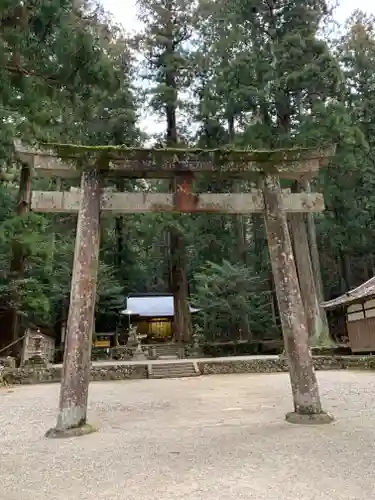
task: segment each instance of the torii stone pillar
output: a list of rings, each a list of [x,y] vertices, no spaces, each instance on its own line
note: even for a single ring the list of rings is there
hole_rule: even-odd
[[[279,177],[269,174],[265,179],[263,191],[265,208],[265,220],[269,249],[278,301],[284,339],[285,348],[288,358],[290,376],[294,405],[294,411],[286,414],[286,421],[293,423],[310,424],[330,423],[334,418],[322,410],[318,387],[311,353],[308,343],[308,331],[305,315],[287,222],[287,217],[282,205],[281,191]]]
[[[76,240],[71,287],[71,296],[67,327],[62,380],[58,415],[56,427],[47,432],[46,437],[65,437],[76,436],[88,433],[94,430],[87,422],[87,407],[91,360],[91,347],[95,308],[99,256],[100,236],[101,177],[99,172],[94,169],[86,171],[82,174],[80,196],[80,206],[78,216]]]

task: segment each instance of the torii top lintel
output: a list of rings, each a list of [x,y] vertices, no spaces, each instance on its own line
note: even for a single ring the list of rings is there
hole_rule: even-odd
[[[209,174],[214,177],[241,178],[250,178],[270,174],[278,175],[283,178],[296,179],[314,176],[318,171],[320,166],[325,164],[334,152],[334,148],[320,149],[303,148],[270,150],[206,149],[152,148],[132,148],[120,146],[99,146],[95,147],[78,145],[50,144],[41,149],[34,149],[26,147],[19,142],[15,142],[15,148],[17,155],[21,161],[29,164],[41,175],[53,177],[77,177],[83,169],[92,168],[98,168],[106,173],[110,177],[149,178],[172,178],[179,174]]]

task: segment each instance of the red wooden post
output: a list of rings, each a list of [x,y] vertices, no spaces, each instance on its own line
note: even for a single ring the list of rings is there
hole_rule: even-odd
[[[99,257],[100,235],[100,216],[101,182],[100,174],[96,169],[82,173],[80,207],[78,217],[75,249],[66,337],[63,372],[61,386],[59,410],[56,427],[47,432],[47,437],[61,437],[86,434],[94,429],[86,423],[89,381],[90,377],[92,332],[94,327],[95,305]]]
[[[186,212],[184,213],[193,212],[196,210],[197,198],[192,192],[194,177],[189,171],[185,173],[176,175],[174,182],[174,196],[175,210],[179,212]]]

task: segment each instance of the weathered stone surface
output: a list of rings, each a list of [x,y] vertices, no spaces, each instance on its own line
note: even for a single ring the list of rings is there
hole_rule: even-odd
[[[69,309],[67,325],[63,373],[60,394],[59,409],[56,428],[60,430],[82,426],[86,421],[92,340],[99,259],[100,233],[100,201],[102,182],[102,176],[95,170],[82,172],[80,203],[77,226]]]
[[[294,412],[287,413],[285,418],[288,423],[303,425],[323,425],[331,423],[334,421],[334,417],[331,414],[323,412],[321,413],[307,414],[303,414]]]
[[[121,380],[132,379],[140,379],[147,378],[148,374],[147,369],[147,363],[143,364],[121,364],[102,366],[95,366],[91,368],[91,375],[90,377],[91,381]]]
[[[288,365],[286,360],[276,359],[259,359],[239,360],[237,361],[233,358],[226,361],[215,361],[214,359],[209,361],[202,361],[198,360],[198,367],[203,375],[216,374],[250,373],[263,373],[288,372]]]
[[[8,356],[6,357],[1,357],[0,360],[0,365],[4,367],[13,368],[17,367],[16,366],[16,360],[14,357]]]
[[[105,167],[109,167],[106,171],[106,176],[120,176],[138,178],[173,178],[176,172],[186,172],[218,174],[229,176],[236,175],[240,177],[259,175],[274,172],[281,177],[294,179],[314,175],[333,153],[334,149],[330,148],[323,150],[299,149],[290,149],[267,151],[216,149],[209,150],[195,149],[164,148],[158,149],[144,149],[116,147],[111,146],[97,147],[54,144],[53,151],[31,149],[17,141],[14,146],[18,157],[22,162],[29,164],[39,175],[57,177],[79,177],[80,171],[76,164],[82,162],[86,164],[95,165],[99,163]]]
[[[247,373],[275,373],[288,371],[288,365],[286,359],[270,358],[249,358],[245,360],[233,358],[224,359],[198,359],[197,364],[201,374],[205,375]],[[51,366],[47,368],[31,367],[24,367],[17,369],[4,368],[3,379],[10,385],[20,385],[46,383],[58,383],[61,379],[61,367]],[[91,366],[90,381],[96,381],[127,380],[148,378],[147,363],[131,364],[123,364],[108,364]],[[338,356],[334,357],[324,356],[318,356],[313,359],[315,370],[344,370],[348,369],[359,370],[375,370],[375,356]]]
[[[3,373],[4,380],[10,385],[20,385],[46,383],[60,383],[62,368],[53,366],[47,368],[25,367],[17,369],[5,369]],[[147,378],[147,364],[131,365],[118,364],[101,366],[94,366],[91,368],[90,381],[100,381],[117,380],[138,379]]]
[[[61,378],[61,367],[51,367],[33,366],[26,366],[16,369],[5,369],[3,373],[3,377],[6,382],[11,385],[22,385],[44,383],[51,383],[60,382]]]
[[[54,428],[50,429],[46,432],[45,437],[55,439],[78,437],[85,435],[90,434],[97,431],[97,429],[89,424],[84,424],[84,425],[77,427],[66,429],[58,429]]]
[[[113,360],[124,361],[131,360],[133,355],[132,349],[130,347],[126,346],[120,346],[111,349],[111,356]]]
[[[213,374],[250,373],[266,373],[289,372],[287,358],[270,358],[239,360],[233,358],[226,361],[221,361],[210,360],[198,361],[198,365],[202,374],[206,375]],[[313,362],[315,370],[365,369],[375,370],[375,356],[339,356],[335,357],[325,356],[318,356],[313,358]]]
[[[263,191],[265,206],[264,218],[278,304],[286,354],[288,358],[289,369],[293,398],[294,410],[299,413],[322,413],[322,407],[308,340],[308,330],[305,312],[303,305],[297,273],[286,216],[282,211],[282,204],[280,180],[275,176],[270,175],[265,178]]]
[[[238,213],[242,214],[255,213],[262,213],[264,209],[263,197],[260,190],[250,193],[211,193],[191,194],[192,200],[189,204],[177,205],[173,194],[163,193],[116,193],[106,192],[101,195],[101,210],[103,214],[123,214],[167,211],[225,213]],[[33,191],[31,204],[33,211],[47,213],[78,213],[80,204],[80,192],[46,191]],[[283,210],[289,212],[320,212],[324,210],[324,199],[321,193],[291,193],[282,191]]]

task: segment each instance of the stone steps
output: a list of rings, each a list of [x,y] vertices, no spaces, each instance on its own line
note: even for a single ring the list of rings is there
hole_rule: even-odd
[[[176,344],[175,343],[171,343],[169,344],[155,344],[149,345],[147,346],[149,354],[152,354],[153,351],[159,359],[173,359],[173,358],[177,359],[178,355],[178,348]]]
[[[148,365],[148,378],[156,379],[169,378],[194,377],[200,375],[199,369],[196,363],[192,361],[186,361],[188,362],[172,363],[156,363]]]

